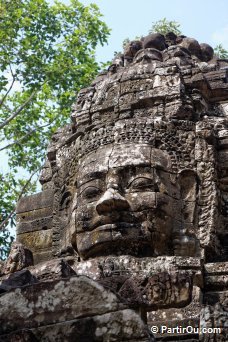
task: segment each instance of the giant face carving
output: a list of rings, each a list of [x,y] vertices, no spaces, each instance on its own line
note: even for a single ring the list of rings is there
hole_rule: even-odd
[[[171,159],[167,152],[159,150],[143,144],[124,144],[102,147],[86,156],[80,162],[77,181],[77,192],[74,205],[74,223],[76,227],[76,244],[79,255],[84,259],[101,255],[113,255],[127,254],[139,256],[173,255],[174,251],[173,243],[176,233],[180,229],[181,222],[180,211],[181,213],[180,188],[177,181],[177,176],[171,172]]]

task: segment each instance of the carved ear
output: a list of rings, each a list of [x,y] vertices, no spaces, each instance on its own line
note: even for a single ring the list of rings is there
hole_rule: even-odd
[[[198,246],[196,237],[197,217],[196,203],[198,190],[198,178],[196,173],[192,170],[187,169],[180,172],[178,176],[179,183],[180,189],[180,197],[182,205],[181,216],[182,217],[181,222],[182,220],[181,228],[175,242],[174,243],[175,255],[188,256],[195,256],[197,252],[197,246]]]
[[[63,209],[67,208],[72,198],[71,192],[68,190],[64,192],[61,199],[60,204],[61,209]]]
[[[196,198],[198,190],[198,178],[196,172],[192,170],[187,169],[182,171],[181,171],[178,178],[179,178],[180,191],[181,199],[188,202],[192,202],[196,201]]]
[[[198,189],[198,178],[196,172],[192,170],[187,169],[180,172],[179,176],[180,194],[180,198],[182,202],[182,218],[184,226],[186,226],[186,224],[194,224],[196,219],[196,204]]]

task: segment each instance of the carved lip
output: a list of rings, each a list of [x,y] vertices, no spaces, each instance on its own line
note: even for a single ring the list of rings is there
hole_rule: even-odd
[[[93,258],[94,256],[121,255],[125,255],[127,250],[129,249],[129,253],[126,254],[137,256],[147,256],[154,257],[154,250],[153,246],[150,241],[147,240],[146,237],[131,236],[127,236],[127,238],[122,234],[116,237],[117,238],[113,240],[107,239],[98,242],[92,245],[86,246],[88,247],[80,251],[84,259]]]
[[[96,227],[96,231],[115,230],[116,230],[128,228],[139,228],[140,225],[136,223],[121,222],[117,222],[115,223],[110,223],[101,225]]]
[[[125,254],[128,249],[130,254],[130,255],[141,256],[154,256],[154,249],[151,237],[146,234],[143,234],[142,227],[143,226],[139,223],[117,222],[115,223],[104,224],[99,226],[95,229],[86,232],[86,236],[82,233],[80,242],[79,253],[81,253],[82,257],[86,259],[95,256],[103,256],[112,254],[117,255],[121,254]]]
[[[107,216],[101,216],[94,220],[94,222],[92,222],[92,227],[91,225],[92,230],[103,226],[110,225],[124,226],[125,225],[134,225],[138,223],[135,223],[136,218],[134,216],[127,214],[129,215],[125,215],[125,217],[120,217],[121,213],[118,213],[118,212],[113,215]]]

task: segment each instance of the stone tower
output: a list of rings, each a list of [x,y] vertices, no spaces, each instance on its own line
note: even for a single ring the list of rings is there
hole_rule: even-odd
[[[53,327],[54,341],[59,335],[67,341],[73,341],[69,331],[81,341],[153,341],[147,329],[151,329],[157,340],[174,341],[228,341],[228,109],[228,61],[216,58],[211,47],[206,44],[200,44],[194,39],[169,33],[165,36],[158,34],[152,34],[129,44],[123,53],[116,56],[108,70],[100,74],[88,88],[81,90],[72,113],[72,124],[59,130],[53,137],[47,152],[47,158],[40,177],[43,192],[21,199],[17,207],[17,242],[2,270],[2,289],[4,293],[0,298],[0,304],[10,300],[16,314],[9,320],[9,312],[5,306],[2,310],[2,327],[0,333],[7,338],[18,331],[21,336],[26,333],[39,341],[52,341],[49,325]],[[26,310],[26,319],[18,318],[19,313],[26,305],[31,307],[30,317]],[[45,301],[45,296],[52,298],[52,308]],[[17,280],[27,286],[18,290]],[[84,327],[92,323],[93,329],[88,332]],[[20,290],[21,305],[15,302]],[[46,306],[52,318],[44,315]],[[34,263],[32,267],[29,251],[33,254]],[[62,299],[61,294],[65,287],[68,291]],[[75,326],[70,328],[70,321],[76,321]],[[84,295],[87,304],[79,300]],[[34,294],[43,298],[40,302]]]

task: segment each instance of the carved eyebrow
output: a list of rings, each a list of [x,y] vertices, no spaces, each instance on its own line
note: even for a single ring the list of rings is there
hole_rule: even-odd
[[[79,192],[78,196],[82,196],[81,195],[86,189],[91,188],[96,189],[100,191],[101,190],[98,186],[90,185],[86,183],[88,185],[86,186],[79,190],[81,191]]]
[[[81,183],[79,187],[78,185],[77,191],[78,189],[78,195],[88,187],[92,187],[103,188],[104,186],[104,180],[100,179],[91,179],[89,180],[83,182],[85,183]]]
[[[131,178],[128,183],[127,185],[127,189],[135,180],[139,179],[143,179],[153,181],[153,177],[150,175],[136,175],[138,176],[131,177]]]
[[[107,172],[103,171],[93,171],[89,173],[88,173],[81,178],[79,183],[80,183],[79,187],[80,187],[85,184],[92,181],[100,180],[104,180]]]

